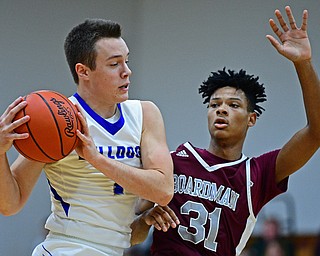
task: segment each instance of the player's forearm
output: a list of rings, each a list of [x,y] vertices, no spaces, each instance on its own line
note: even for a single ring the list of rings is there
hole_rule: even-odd
[[[124,188],[128,191],[139,196],[140,197],[156,203],[160,205],[167,205],[170,201],[173,195],[173,176],[169,174],[173,172],[168,170],[164,171],[157,169],[143,169],[130,166],[114,160],[108,158],[102,155],[96,157],[95,161],[91,163],[94,167],[103,173],[108,177]],[[167,169],[170,169],[169,165]]]
[[[306,60],[300,62],[294,63],[299,79],[301,85],[306,114],[308,121],[308,127],[314,136],[318,136],[318,142],[320,138],[320,82],[311,60]]]
[[[130,243],[131,241],[131,246],[141,243],[147,238],[149,231],[151,226],[146,224],[146,223],[143,218],[143,214],[141,214],[141,215],[137,217],[131,225],[132,232],[131,234],[131,238]]]
[[[8,161],[6,155],[0,155],[0,212],[2,215],[9,216],[14,214],[18,212],[21,208],[19,204],[20,200],[20,197],[19,188],[16,181],[12,175]]]

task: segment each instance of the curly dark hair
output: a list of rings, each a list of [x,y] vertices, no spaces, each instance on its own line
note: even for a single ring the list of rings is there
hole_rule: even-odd
[[[258,82],[259,76],[255,77],[246,73],[246,71],[242,69],[238,72],[231,70],[226,71],[226,69],[224,66],[223,70],[219,70],[216,72],[211,72],[211,74],[206,81],[205,81],[200,85],[199,92],[204,99],[203,103],[209,103],[211,95],[218,89],[229,86],[243,91],[247,97],[248,103],[248,112],[255,112],[258,118],[265,109],[257,104],[267,100],[263,84]]]
[[[84,22],[76,26],[70,31],[65,40],[64,47],[66,58],[75,83],[78,84],[79,80],[75,68],[76,63],[81,63],[87,66],[92,70],[95,70],[96,66],[96,52],[95,45],[97,41],[103,38],[121,38],[121,25],[116,22],[110,20],[98,19],[86,19]]]

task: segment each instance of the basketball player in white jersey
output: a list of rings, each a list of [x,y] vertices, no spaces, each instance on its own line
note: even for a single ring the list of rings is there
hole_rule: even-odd
[[[173,188],[172,162],[167,145],[163,120],[159,109],[151,102],[128,99],[131,71],[128,66],[129,50],[121,35],[121,26],[115,22],[98,19],[88,19],[71,30],[65,41],[65,54],[77,88],[76,93],[70,98],[77,106],[80,112],[78,114],[84,129],[76,132],[81,141],[77,149],[64,159],[51,164],[45,164],[29,160],[20,155],[10,167],[5,153],[11,148],[13,141],[27,138],[29,134],[16,134],[13,129],[29,121],[27,116],[13,122],[14,115],[26,106],[26,102],[20,97],[11,104],[0,118],[0,212],[4,215],[11,215],[20,211],[25,204],[43,169],[46,175],[51,193],[52,211],[45,225],[49,232],[45,241],[37,246],[33,252],[34,256],[65,255],[76,256],[119,256],[123,254],[124,249],[129,247],[131,232],[130,225],[134,217],[134,206],[138,197],[144,198],[160,205],[166,205],[172,198]]]
[[[269,35],[267,37],[278,52],[293,63],[300,81],[307,120],[306,126],[295,134],[283,147],[252,158],[246,157],[242,152],[247,130],[255,125],[257,117],[265,110],[259,105],[266,100],[265,90],[262,84],[258,83],[258,78],[248,74],[243,69],[238,72],[224,69],[212,73],[206,81],[201,85],[199,90],[208,105],[208,127],[211,137],[208,149],[200,149],[187,142],[181,145],[172,154],[174,165],[174,197],[167,207],[157,206],[146,212],[133,223],[140,237],[132,236],[143,240],[149,229],[149,225],[154,225],[153,242],[151,249],[153,256],[198,256],[211,255],[230,256],[239,255],[245,246],[252,232],[258,214],[262,207],[276,196],[287,190],[288,177],[305,165],[318,149],[320,145],[320,82],[312,64],[311,49],[307,33],[307,24],[308,14],[306,10],[303,12],[302,25],[298,28],[289,6],[285,8],[289,21],[288,25],[278,9],[275,13],[281,27],[280,29],[271,18],[270,26],[281,42]]]

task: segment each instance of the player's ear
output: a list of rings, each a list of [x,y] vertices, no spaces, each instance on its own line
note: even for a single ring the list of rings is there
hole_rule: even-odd
[[[87,80],[88,78],[88,67],[81,63],[77,63],[75,66],[75,70],[78,75],[79,79],[82,79]]]
[[[250,112],[248,118],[248,127],[253,127],[255,125],[257,118],[257,114],[254,112]]]

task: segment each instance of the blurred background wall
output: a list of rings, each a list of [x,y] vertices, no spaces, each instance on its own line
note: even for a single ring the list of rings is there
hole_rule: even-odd
[[[274,18],[274,11],[277,7],[283,12],[285,5],[290,5],[300,26],[303,9],[309,9],[309,34],[313,48],[314,64],[320,73],[320,0],[287,1],[277,0],[245,0],[241,1],[221,0],[94,0],[90,1],[78,0],[0,0],[0,112],[3,113],[8,105],[17,97],[38,89],[52,89],[69,96],[76,90],[64,57],[63,46],[64,38],[72,27],[87,18],[103,18],[115,20],[123,25],[123,35],[130,49],[130,66],[133,72],[130,91],[130,97],[153,101],[160,107],[166,124],[168,144],[171,150],[187,140],[199,147],[207,147],[209,139],[206,120],[206,109],[198,92],[198,87],[212,71],[226,67],[233,69],[245,68],[250,74],[258,75],[266,87],[268,101],[263,105],[266,110],[258,121],[256,126],[250,129],[244,152],[248,156],[256,155],[281,146],[299,129],[303,127],[306,122],[299,84],[292,64],[279,55],[265,38],[266,34],[272,33],[268,23],[269,18]],[[265,207],[260,216],[277,214],[290,232],[301,234],[317,234],[320,229],[319,203],[320,158],[318,152],[303,169],[291,177],[288,192]],[[45,232],[43,228],[44,222],[50,211],[49,192],[45,177],[42,175],[27,204],[21,212],[11,217],[0,216],[0,255],[26,256],[30,254],[34,246],[43,239]],[[13,148],[9,153],[10,163],[18,155]],[[259,233],[259,221],[255,231]]]

